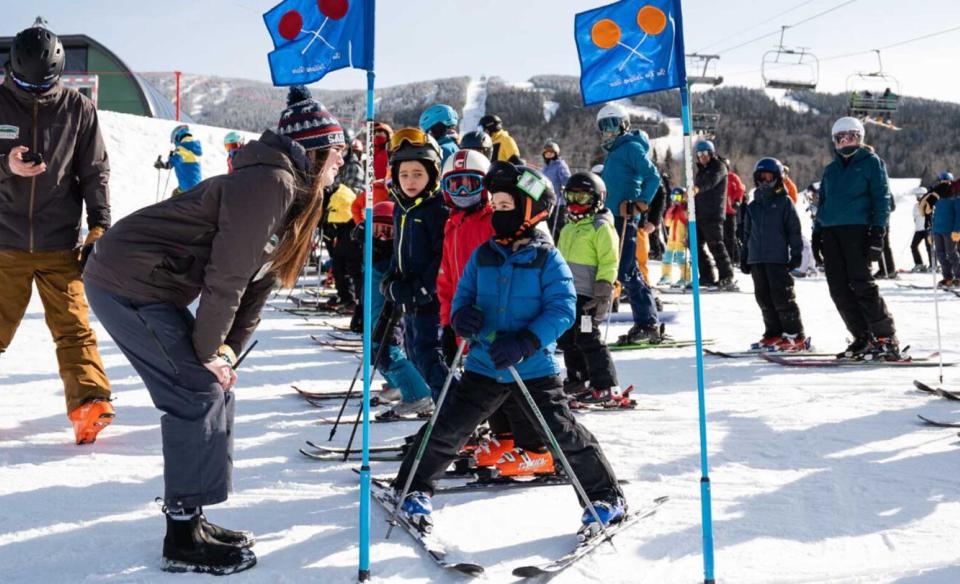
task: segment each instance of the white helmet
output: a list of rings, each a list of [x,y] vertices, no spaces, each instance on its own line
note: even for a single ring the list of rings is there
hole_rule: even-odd
[[[858,131],[862,139],[865,134],[865,130],[861,121],[854,117],[847,116],[839,118],[833,125],[831,133],[831,136],[834,136],[841,132],[850,131]]]
[[[479,151],[467,149],[460,149],[447,157],[442,169],[440,184],[444,200],[447,205],[463,209],[469,209],[480,203],[486,204],[489,198],[489,193],[483,186],[483,178],[491,165],[490,160]],[[474,175],[462,177],[458,179],[455,175]]]
[[[621,124],[625,129],[629,127],[630,114],[625,107],[616,103],[608,103],[599,110],[596,120],[598,125],[599,126],[602,119],[615,118],[621,120]]]

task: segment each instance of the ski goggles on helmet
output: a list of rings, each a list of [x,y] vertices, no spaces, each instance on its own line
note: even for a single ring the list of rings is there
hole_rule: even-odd
[[[568,204],[581,205],[588,205],[593,202],[594,196],[592,193],[583,191],[564,191],[564,197]]]
[[[837,132],[833,137],[835,143],[839,143],[850,140],[859,141],[861,137],[861,133],[856,130],[849,130],[845,131]]]
[[[36,84],[30,83],[19,79],[16,75],[12,75],[14,81],[20,88],[32,93],[43,93],[49,90],[54,86],[56,82],[52,81],[48,83]]]
[[[481,193],[483,189],[483,175],[475,173],[462,173],[448,174],[442,179],[441,188],[452,196],[466,196],[477,195]]]
[[[402,147],[404,143],[414,146],[423,146],[429,144],[428,134],[417,128],[408,127],[394,132],[390,140],[389,152],[393,153]]]
[[[679,203],[683,201],[684,195],[683,193],[676,193],[671,195],[671,200],[676,203]]]
[[[374,222],[373,225],[372,235],[374,239],[383,240],[392,240],[394,236],[394,228],[393,224],[387,223]]]
[[[621,123],[621,119],[614,117],[609,117],[598,120],[598,127],[600,131],[605,133],[609,132],[613,132],[619,130]]]
[[[232,143],[227,143],[224,145],[226,152],[230,152],[241,149],[242,144],[238,142],[230,142]]]

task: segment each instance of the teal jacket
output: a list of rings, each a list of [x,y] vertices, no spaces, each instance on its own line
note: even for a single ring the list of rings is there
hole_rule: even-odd
[[[874,152],[872,148],[865,145],[847,160],[836,153],[834,160],[825,168],[821,181],[818,210],[815,221],[815,228],[848,225],[862,225],[886,227],[891,209],[891,196],[885,164]]]
[[[617,138],[609,149],[609,153],[604,163],[602,178],[608,190],[604,205],[616,215],[619,214],[620,204],[624,201],[641,201],[649,205],[655,196],[660,185],[660,176],[655,166],[648,157],[649,143],[645,134],[638,131],[630,131]]]

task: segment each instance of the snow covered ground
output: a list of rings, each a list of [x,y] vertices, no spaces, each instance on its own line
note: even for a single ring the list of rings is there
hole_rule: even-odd
[[[953,540],[960,521],[960,463],[956,431],[919,426],[915,413],[958,421],[960,410],[954,403],[920,394],[910,387],[914,378],[936,381],[936,369],[790,369],[749,359],[727,360],[705,357],[717,581],[735,583],[952,583],[960,581],[960,554]],[[118,582],[190,582],[203,579],[159,571],[163,519],[152,498],[163,494],[159,417],[138,377],[97,323],[101,351],[114,387],[118,418],[94,446],[72,446],[52,344],[35,296],[11,348],[0,359],[0,575],[3,583]],[[357,364],[353,356],[320,348],[308,338],[322,328],[269,308],[255,337],[259,343],[239,372],[234,491],[229,503],[206,510],[212,521],[256,531],[259,566],[231,578],[231,582],[351,582],[356,576],[358,491],[352,463],[313,462],[296,452],[306,439],[325,440],[331,426],[316,425],[317,417],[336,415],[336,402],[323,409],[311,408],[290,389],[291,383],[315,390],[344,390]],[[702,581],[696,384],[693,348],[615,353],[622,384],[635,384],[640,411],[584,414],[578,418],[599,437],[633,505],[666,494],[672,498],[658,514],[616,539],[618,554],[604,548],[555,579],[556,583],[685,583]],[[572,544],[580,512],[571,488],[551,487],[505,494],[460,494],[436,498],[437,535],[449,544],[449,559],[484,564],[490,582],[514,582],[509,570],[529,559],[552,557]],[[103,113],[104,128],[114,170],[112,181],[116,218],[153,200],[156,177],[150,164],[165,147],[171,123]],[[400,530],[385,542],[384,512],[373,508],[373,573],[378,583],[462,581],[437,571]],[[762,333],[759,312],[750,294],[703,295],[704,337],[718,339],[717,349],[741,350]],[[919,356],[937,349],[931,292],[900,288],[885,280],[880,285],[905,343]],[[821,350],[841,350],[846,333],[829,298],[823,278],[798,280],[797,291],[808,335]],[[958,360],[954,325],[960,315],[960,299],[943,293],[940,306],[947,361]],[[667,330],[677,338],[692,337],[691,297],[685,295],[663,295],[677,321]],[[902,242],[910,239],[910,206],[904,199],[894,220],[895,248],[902,268],[910,265]],[[371,442],[395,444],[417,427],[411,423],[373,425]],[[197,128],[209,151],[205,172],[222,154],[214,149],[225,129]],[[391,474],[397,463],[378,462],[374,474]],[[904,281],[929,284],[930,275],[905,275]],[[959,370],[945,369],[947,384],[956,387]],[[350,431],[343,427],[332,443],[343,446]],[[893,190],[903,193],[917,181],[897,182]],[[611,325],[610,337],[625,331],[627,322]]]

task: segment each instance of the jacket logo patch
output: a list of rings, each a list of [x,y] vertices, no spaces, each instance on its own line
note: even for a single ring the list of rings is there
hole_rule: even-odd
[[[0,139],[7,140],[14,140],[19,138],[19,127],[11,125],[0,125]]]

